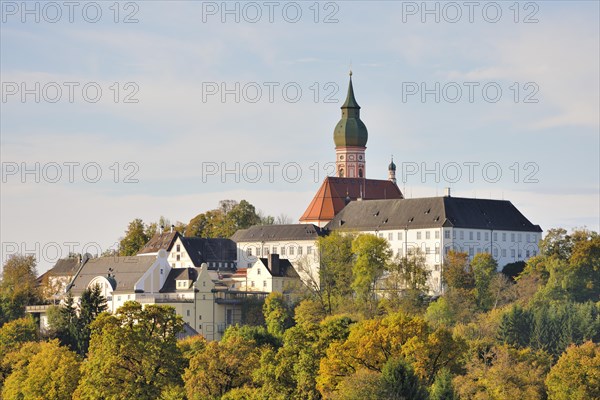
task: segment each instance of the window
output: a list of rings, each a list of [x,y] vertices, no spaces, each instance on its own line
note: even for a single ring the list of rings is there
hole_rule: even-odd
[[[482,248],[477,248],[477,254],[482,253]]]
[[[475,247],[471,246],[469,248],[469,256],[473,256],[474,254],[474,248]]]
[[[498,240],[498,235],[495,231],[495,233],[493,233],[493,240],[496,241]]]
[[[518,255],[518,259],[522,259],[522,253],[520,249],[519,248]]]
[[[515,234],[513,233],[511,233],[511,242],[515,242]]]
[[[464,231],[460,231],[460,240],[464,240]]]
[[[176,245],[176,251],[178,252],[182,251],[180,249],[180,245],[178,245],[180,244]]]
[[[265,247],[263,251],[264,256],[268,256],[269,254],[269,248],[267,247]]]
[[[198,318],[200,320],[202,320],[202,315],[199,315]]]
[[[434,269],[435,271],[439,271],[440,270],[440,266],[439,264],[435,264]]]
[[[117,301],[121,301],[121,296],[117,296]]]
[[[257,275],[261,275],[261,269],[259,266],[257,269]]]
[[[417,234],[417,239],[421,239],[421,232],[419,231],[417,231],[416,236]]]
[[[526,250],[526,257],[529,258],[530,256],[530,251],[528,250]]]
[[[187,310],[186,313],[187,317],[190,317],[190,310]]]
[[[307,254],[311,255],[313,253],[313,249],[312,246],[307,246]]]
[[[456,230],[452,230],[452,238],[455,239],[456,239]]]
[[[286,248],[287,247],[283,246],[281,248],[281,255],[286,255]]]
[[[474,236],[473,237],[473,233],[471,230],[469,233],[469,240],[473,240]]]
[[[393,233],[389,232],[391,233],[388,233],[388,240],[391,241],[393,240]]]
[[[484,240],[487,241],[489,240],[489,233],[487,232],[485,232],[484,236]]]
[[[438,254],[439,254],[440,250],[440,245],[439,243],[435,243],[435,253]]]
[[[445,230],[444,233],[444,238],[446,239],[450,239],[450,232],[449,230]]]
[[[299,245],[297,254],[300,256],[303,254],[303,249],[301,245],[300,247]]]
[[[481,232],[477,232],[477,240],[481,240]]]
[[[265,279],[263,282],[263,287],[267,287],[267,282]]]
[[[498,256],[498,249],[496,248],[495,247],[493,251],[493,255],[496,259]]]
[[[252,263],[247,263],[247,268],[251,268],[252,267]]]
[[[161,267],[160,272],[160,274],[163,275],[163,270]]]
[[[430,239],[430,231],[426,231],[425,233],[425,237],[426,239]]]
[[[529,244],[530,240],[530,234],[527,233],[526,236],[526,242],[528,242]]]
[[[501,253],[502,255],[502,257],[506,257],[507,251],[506,253],[506,249],[502,249]]]
[[[202,300],[206,300],[206,295],[202,295]]]
[[[255,287],[255,281],[251,281],[251,287]]]
[[[379,233],[378,236],[379,238],[383,238],[383,233]]]
[[[398,256],[402,256],[402,249],[400,248],[397,249],[397,254]]]
[[[295,247],[291,246],[289,248],[289,255],[291,255],[289,256],[294,255],[294,248]]]
[[[511,257],[513,257],[514,259],[515,255],[515,250],[513,249],[511,249]]]
[[[398,240],[403,240],[403,232],[398,232],[397,235]]]
[[[439,239],[440,237],[440,233],[437,229],[435,232],[435,239]]]
[[[273,248],[272,253],[274,254],[278,254],[278,248],[275,246],[273,246]]]
[[[431,249],[430,247],[426,247],[426,254],[432,254]]]
[[[252,249],[250,246],[248,249],[247,247],[246,254],[248,256],[252,256]]]

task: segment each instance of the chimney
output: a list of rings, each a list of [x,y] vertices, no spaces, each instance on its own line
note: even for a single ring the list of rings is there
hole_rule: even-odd
[[[175,227],[176,226],[172,225],[171,226],[170,232],[172,233]]]
[[[451,197],[451,191],[450,187],[446,187],[445,189],[444,187],[444,197]]]
[[[159,230],[160,234],[163,234],[164,230],[164,225],[161,225]]]
[[[268,257],[268,267],[271,272],[272,276],[279,276],[280,274],[279,254],[269,254]]]

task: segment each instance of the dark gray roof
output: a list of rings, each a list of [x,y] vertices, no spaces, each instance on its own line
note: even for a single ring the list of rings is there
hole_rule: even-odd
[[[270,265],[268,263],[268,258],[260,258],[260,260],[267,269],[272,276],[284,277],[295,278],[300,278],[297,272],[293,266],[288,259],[279,258],[279,274],[274,275]]]
[[[162,249],[170,251],[175,241],[180,235],[177,231],[170,232],[166,232],[160,233],[156,233],[137,254],[155,253]]]
[[[176,280],[190,280],[194,283],[196,281],[199,273],[196,268],[173,268],[168,275],[164,285],[160,290],[161,293],[165,293],[176,292],[177,288],[176,284]],[[187,291],[190,288],[186,288]]]
[[[230,239],[213,238],[181,237],[181,241],[193,262],[194,266],[199,267],[205,262],[235,262],[237,258],[237,251],[235,242]]]
[[[290,224],[286,225],[257,225],[243,230],[239,230],[230,238],[235,242],[250,242],[276,240],[314,240],[325,234],[324,230],[313,224]]]
[[[79,294],[84,291],[95,276],[102,276],[107,277],[110,272],[113,278],[108,280],[113,283],[113,291],[133,291],[135,284],[152,265],[156,260],[156,256],[136,256],[126,257],[108,256],[88,260],[75,278],[71,289],[74,294]]]
[[[541,232],[540,226],[532,224],[510,201],[449,197],[432,197],[411,199],[354,201],[347,205],[325,228],[330,229],[355,230],[374,230],[411,229],[445,227]]]
[[[70,257],[72,258],[59,259],[53,267],[48,271],[47,270],[48,275],[57,276],[66,276],[75,274],[79,267],[79,258],[75,257]]]

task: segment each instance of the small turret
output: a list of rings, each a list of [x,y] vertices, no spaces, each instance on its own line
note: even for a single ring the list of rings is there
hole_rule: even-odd
[[[388,170],[388,180],[396,184],[396,166],[393,160],[393,156],[392,154],[390,165],[389,163]]]

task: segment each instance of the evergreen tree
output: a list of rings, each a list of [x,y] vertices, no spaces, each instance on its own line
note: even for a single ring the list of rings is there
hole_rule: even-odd
[[[452,381],[452,375],[448,369],[442,369],[436,376],[435,380],[433,384],[430,389],[430,393],[429,400],[458,400],[458,396],[454,388]]]

